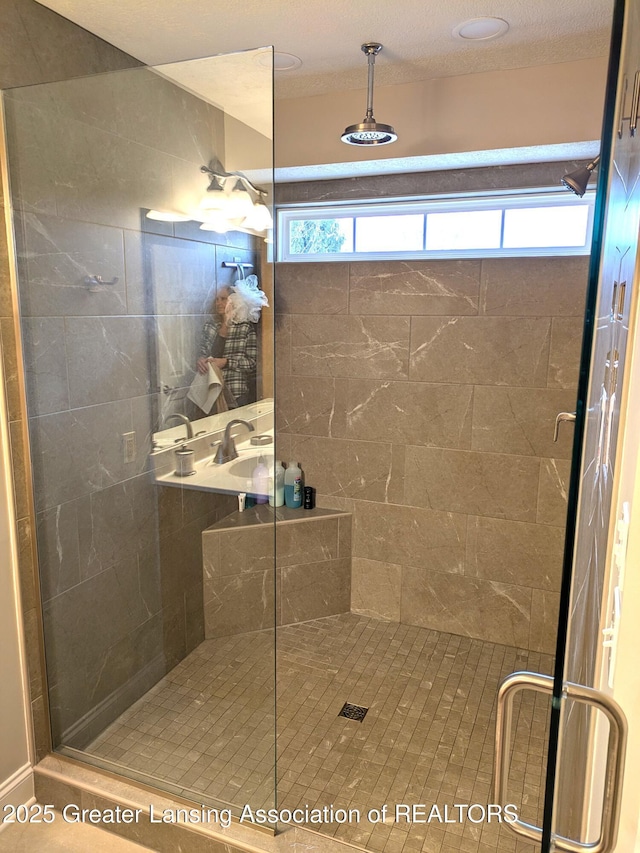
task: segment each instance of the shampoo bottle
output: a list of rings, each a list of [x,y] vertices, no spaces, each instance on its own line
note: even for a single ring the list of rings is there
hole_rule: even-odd
[[[271,487],[270,492],[269,502],[271,506],[280,507],[285,503],[285,471],[282,465],[281,461],[276,461],[273,476],[270,480]]]
[[[302,472],[296,461],[291,461],[285,471],[284,484],[284,494],[286,506],[292,508],[299,508],[302,506],[303,492],[303,485]]]
[[[257,464],[252,473],[252,491],[255,496],[256,504],[264,504],[268,502],[269,488],[269,471],[264,459],[261,455]]]

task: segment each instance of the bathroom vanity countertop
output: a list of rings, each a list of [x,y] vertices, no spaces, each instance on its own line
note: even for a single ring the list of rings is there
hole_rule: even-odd
[[[236,441],[237,458],[225,464],[213,464],[213,455],[195,462],[195,473],[187,476],[177,476],[174,471],[167,473],[156,473],[155,480],[158,485],[227,494],[252,494],[252,480],[250,474],[252,470],[258,463],[259,457],[263,458],[269,467],[273,464],[273,444],[261,447],[250,444],[250,437],[243,441]],[[269,434],[266,430],[263,434]]]

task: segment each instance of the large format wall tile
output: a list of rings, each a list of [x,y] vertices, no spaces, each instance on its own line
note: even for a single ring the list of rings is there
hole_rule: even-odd
[[[280,623],[285,624],[305,621],[350,611],[351,561],[348,557],[334,560],[325,559],[321,562],[284,567],[280,573]]]
[[[317,315],[311,317],[299,315],[292,322],[292,371],[297,374],[354,378],[376,378],[405,379],[408,374],[409,338],[410,326],[408,317],[383,318],[350,315],[330,317]]]
[[[550,328],[550,318],[498,317],[454,317],[445,318],[413,317],[411,330],[410,379],[437,382],[544,387],[546,383]]]
[[[535,163],[486,167],[457,168],[446,171],[428,171],[394,174],[363,175],[357,179],[349,178],[315,180],[298,183],[277,184],[277,200],[279,204],[298,204],[308,202],[320,202],[381,199],[396,199],[400,197],[423,196],[454,193],[485,192],[489,189],[533,189],[558,183],[559,177],[575,164],[571,162]]]
[[[36,504],[38,510],[50,508],[140,474],[141,459],[128,463],[124,462],[122,434],[134,430],[131,401],[122,400],[43,416],[30,421]],[[143,435],[138,443],[144,448]]]
[[[584,323],[583,318],[554,318],[552,322],[550,351],[547,383],[549,387],[569,389],[574,392],[577,388]]]
[[[346,387],[346,438],[373,441],[391,441],[398,444],[425,445],[469,449],[471,441],[471,409],[473,390],[472,386],[365,380],[349,380]]]
[[[482,261],[481,313],[489,315],[573,317],[583,317],[589,260],[587,256],[541,257],[486,259]]]
[[[129,707],[158,681],[165,669],[162,657],[162,622],[157,614],[106,648],[98,650],[90,662],[82,664],[77,661],[63,672],[60,681],[51,685],[50,694],[51,709],[55,746],[63,742],[81,749],[104,730],[105,726]]]
[[[40,317],[88,315],[111,315],[124,313],[126,308],[123,235],[121,229],[41,215],[27,214],[21,217],[22,227],[16,234],[21,287],[21,309],[23,314]],[[108,281],[117,279],[117,283],[90,290],[84,279],[97,275]]]
[[[564,538],[564,530],[539,524],[471,516],[469,520],[467,536],[467,553],[466,574],[484,579],[540,589],[559,590],[561,578]]]
[[[223,117],[222,112],[147,67],[141,67],[112,77],[106,75],[70,80],[50,84],[44,95],[55,101],[61,115],[70,120],[81,116],[83,122],[104,132],[118,135],[144,145],[153,139],[153,147],[196,166],[193,181],[201,191],[206,187],[206,181],[197,168],[202,161],[204,152],[214,143],[224,142],[215,128]],[[36,101],[37,94],[30,96],[33,102],[47,104],[47,100]],[[114,85],[119,86],[119,97],[114,100]],[[221,150],[217,143],[214,150]]]
[[[569,461],[552,459],[542,459],[541,463],[537,515],[537,522],[543,524],[556,525],[564,528],[566,522],[568,491],[571,466]]]
[[[87,406],[92,404],[144,395],[150,391],[152,379],[149,375],[150,323],[145,317],[91,318],[66,318],[66,342],[71,407]]]
[[[532,594],[531,623],[530,631],[529,648],[548,654],[555,654],[556,648],[558,621],[560,597],[558,592],[533,589]]]
[[[340,435],[334,431],[334,419],[344,419],[344,407],[336,412],[336,381],[343,382],[330,377],[292,376],[285,382],[279,382],[276,395],[277,427],[278,431],[297,434],[308,434],[321,436]]]
[[[538,459],[511,455],[448,450],[433,448],[407,447],[405,462],[405,503],[440,510],[534,522],[536,518],[536,504],[540,463]]]
[[[48,656],[51,665],[50,674],[52,682],[56,683],[70,671],[95,662],[99,655],[128,634],[148,618],[146,607],[139,593],[138,583],[137,562],[135,557],[125,559],[50,600],[45,606],[44,611]],[[100,601],[100,608],[92,606],[95,601]]]
[[[553,441],[555,418],[559,412],[575,410],[576,400],[575,390],[532,389],[477,386],[474,393],[473,414],[472,449],[478,451],[498,451],[502,453],[546,457],[570,458],[573,441],[573,427],[569,424],[561,424],[557,443]]]
[[[212,638],[225,636],[274,627],[274,569],[265,571],[253,572],[237,575],[231,575],[205,581],[204,597],[205,637]]]
[[[428,628],[478,638],[497,643],[526,648],[529,642],[531,603],[531,591],[515,585],[503,584],[491,581],[405,567],[403,571],[401,621]]]
[[[275,362],[277,371],[278,383],[278,395],[282,386],[287,383],[282,382],[283,377],[289,377],[292,372],[292,360],[291,356],[292,336],[292,330],[294,319],[291,315],[279,313],[275,313]]]
[[[294,263],[278,264],[276,268],[277,287],[276,292],[276,309],[278,313],[293,314],[343,314],[348,312],[349,302],[349,265],[345,263],[334,262],[330,263]]]
[[[276,561],[279,568],[290,566],[297,566],[301,568],[308,564],[336,560],[339,556],[339,517],[327,518],[314,518],[306,520],[303,515],[302,520],[295,522],[278,523],[275,530],[276,552]]]
[[[158,546],[153,541],[146,550],[151,558],[148,563],[149,577],[154,578],[161,597],[163,611],[176,607],[185,608],[187,596],[194,590],[198,591],[202,605],[202,567],[203,563],[202,546],[202,533],[205,521],[197,521],[170,535],[161,535]],[[186,609],[184,614],[186,619]]]
[[[352,607],[362,612],[523,646],[541,646],[537,624],[530,618],[531,600],[540,592],[555,596],[561,571],[566,482],[573,429],[562,427],[557,445],[552,442],[555,415],[574,408],[588,260],[583,257],[474,260],[470,261],[361,262],[311,265],[320,282],[315,298],[307,292],[306,264],[280,265],[276,271],[276,292],[284,274],[278,387],[281,401],[278,455],[298,459],[310,484],[318,488],[318,505],[354,512]],[[367,194],[362,182],[336,181],[285,188],[288,200],[333,198]],[[436,577],[431,593],[453,577],[457,591],[441,610],[412,598],[411,578],[417,569]],[[378,189],[373,194],[399,195],[399,183],[447,180],[448,190],[458,181],[475,181],[480,172],[371,179]],[[409,371],[400,356],[402,335],[389,333],[396,321],[411,324]],[[344,316],[344,268],[348,269],[349,318]],[[386,332],[363,323],[377,316],[386,318]],[[483,180],[502,182],[502,174],[488,169]],[[493,608],[506,631],[493,631]],[[400,611],[397,596],[402,585],[403,605]]]
[[[274,525],[269,507],[259,507],[240,515],[236,512],[219,524],[202,532],[205,625],[205,637],[222,636],[274,626],[267,620],[275,618],[279,624],[310,620],[349,611],[351,571],[351,519],[349,515],[283,510],[285,516]],[[237,612],[247,608],[247,613]]]
[[[371,617],[400,622],[400,599],[402,572],[401,565],[354,557],[352,564],[351,591],[351,611]]]
[[[356,501],[354,524],[354,557],[428,569],[445,573],[463,573],[466,538],[466,516],[415,507],[373,503],[366,501]]]
[[[23,319],[24,351],[24,362],[29,413],[31,417],[63,410],[69,408],[69,393],[65,344],[64,321],[63,317],[46,317]]]
[[[38,3],[26,3],[21,0],[7,0],[3,4],[3,59],[0,86],[4,89],[28,86],[34,88],[34,84],[138,66],[139,62],[112,45]]]
[[[273,569],[275,564],[275,534],[273,524],[256,524],[239,529],[205,530],[203,534],[203,543],[204,575],[206,579],[256,572],[262,572]]]
[[[39,545],[38,558],[42,598],[45,602],[80,582],[80,563],[78,537],[77,501],[73,500],[38,514],[38,539]]]
[[[316,489],[319,494],[347,497],[357,497],[371,501],[400,502],[404,472],[404,448],[381,442],[347,441],[312,436],[291,436],[286,461],[291,459],[298,461],[303,470],[306,484]]]
[[[475,260],[437,261],[388,261],[351,263],[349,302],[350,313],[358,314],[411,315],[474,315],[478,313],[478,302],[480,275],[480,262]]]
[[[81,502],[78,510],[79,540],[81,575],[85,577],[98,573],[117,562],[138,553],[150,551],[158,539],[156,486],[151,477],[143,475],[92,493],[90,500]]]

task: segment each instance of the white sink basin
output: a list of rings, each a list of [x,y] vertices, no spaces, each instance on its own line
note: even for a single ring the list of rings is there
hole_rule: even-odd
[[[218,465],[213,463],[213,456],[196,462],[194,475],[185,477],[177,476],[173,472],[156,476],[156,482],[163,485],[214,492],[238,494],[243,492],[248,494],[252,494],[252,475],[261,457],[271,472],[274,464],[274,456],[272,447],[266,452],[249,444],[248,437],[245,442],[237,442],[238,458],[224,464]]]
[[[261,459],[263,460],[265,465],[271,470],[273,467],[273,454],[259,453],[255,453],[247,456],[242,456],[228,464],[227,473],[232,476],[245,479],[251,478],[253,471]]]

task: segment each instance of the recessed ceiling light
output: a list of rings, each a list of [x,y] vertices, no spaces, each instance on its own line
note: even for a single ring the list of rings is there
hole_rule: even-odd
[[[266,51],[258,55],[257,62],[264,67],[271,67],[272,62],[275,71],[288,71],[298,69],[302,64],[302,60],[298,57],[292,54],[282,52],[274,51],[272,55],[270,51]]]
[[[494,17],[483,17],[470,19],[461,23],[453,29],[452,34],[455,38],[478,41],[495,39],[505,34],[509,28],[508,22],[503,19]]]

